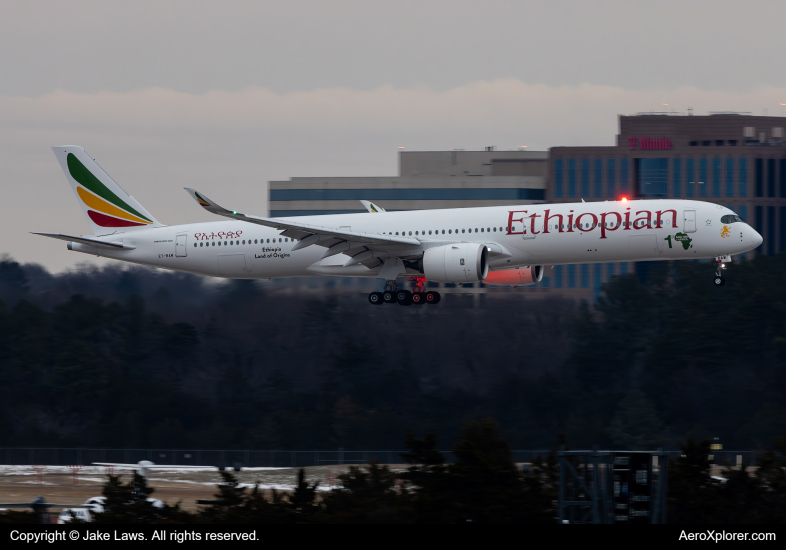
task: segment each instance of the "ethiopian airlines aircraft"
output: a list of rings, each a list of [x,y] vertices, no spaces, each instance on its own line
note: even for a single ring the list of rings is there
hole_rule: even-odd
[[[289,277],[315,275],[377,278],[384,282],[384,291],[369,294],[371,304],[396,303],[406,305],[440,301],[438,292],[423,292],[426,280],[449,283],[483,282],[487,284],[521,286],[540,282],[545,266],[581,263],[691,259],[715,259],[715,285],[723,286],[722,268],[731,255],[752,250],[762,244],[762,236],[727,208],[710,203],[687,200],[631,200],[390,212],[364,200],[368,213],[271,219],[227,210],[193,189],[186,190],[204,209],[228,220],[170,226],[162,224],[110,177],[78,146],[57,146],[54,151],[93,230],[93,235],[37,234],[67,241],[69,250],[135,263],[208,276],[242,279]],[[401,276],[411,276],[415,292],[396,288],[396,281]]]

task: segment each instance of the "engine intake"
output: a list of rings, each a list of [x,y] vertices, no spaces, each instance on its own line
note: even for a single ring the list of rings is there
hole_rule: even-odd
[[[543,266],[524,266],[519,267],[490,272],[484,281],[484,284],[495,285],[505,285],[522,286],[535,284],[541,281],[543,276]]]
[[[448,283],[470,283],[483,281],[488,274],[488,250],[485,245],[477,243],[459,243],[426,249],[423,258],[423,273],[429,281]]]

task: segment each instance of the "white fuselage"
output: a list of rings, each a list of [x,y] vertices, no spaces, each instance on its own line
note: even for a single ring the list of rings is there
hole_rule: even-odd
[[[421,246],[409,251],[402,251],[401,256],[413,256],[430,247],[459,242],[485,243],[490,247],[489,266],[493,270],[524,265],[545,265],[629,261],[713,258],[746,252],[762,244],[762,237],[745,222],[721,224],[721,216],[734,213],[727,208],[707,202],[665,199],[531,205],[315,216],[291,218],[303,223],[365,233],[403,235],[420,240]],[[69,243],[70,249],[113,259],[209,276],[252,279],[332,274],[336,275],[376,277],[380,270],[357,265],[350,268],[341,268],[349,258],[341,254],[321,260],[325,247],[311,246],[294,251],[295,240],[281,236],[279,230],[241,221],[230,220],[153,228],[102,236],[100,240],[123,243],[124,249],[101,249],[85,244]]]

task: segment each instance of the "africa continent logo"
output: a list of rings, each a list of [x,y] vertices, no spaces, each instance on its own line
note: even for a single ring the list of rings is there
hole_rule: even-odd
[[[675,236],[675,241],[680,242],[685,250],[689,249],[691,245],[692,239],[688,237],[686,233],[679,232]]]

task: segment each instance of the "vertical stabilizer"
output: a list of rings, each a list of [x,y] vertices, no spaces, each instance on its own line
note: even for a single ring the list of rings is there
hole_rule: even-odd
[[[111,178],[80,146],[56,146],[52,148],[60,164],[95,235],[103,235],[143,229],[147,227],[159,227],[163,226],[150,213]]]

